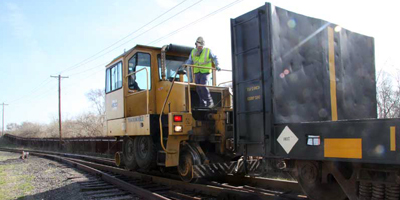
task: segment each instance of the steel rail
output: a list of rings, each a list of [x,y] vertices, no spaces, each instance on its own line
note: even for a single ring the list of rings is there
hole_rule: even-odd
[[[33,153],[42,153],[61,156],[72,158],[78,158],[103,164],[111,166],[115,166],[115,162],[114,159],[112,159],[100,157],[91,156],[78,154],[64,153],[54,152],[48,151],[44,151],[21,149],[2,148],[0,148],[0,152],[1,150],[6,151],[12,151],[16,152],[27,151]]]
[[[118,179],[108,174],[100,171],[105,171],[120,175],[124,177],[128,177],[143,180],[147,180],[158,184],[165,185],[178,190],[185,190],[203,194],[220,198],[223,195],[233,195],[237,197],[255,199],[264,199],[269,200],[278,198],[301,199],[305,198],[299,198],[294,195],[289,195],[285,193],[289,190],[287,189],[282,192],[276,192],[260,188],[248,186],[245,187],[227,186],[215,184],[214,185],[208,184],[208,185],[188,183],[182,181],[134,172],[128,171],[120,168],[78,159],[70,157],[64,158],[60,156],[70,156],[74,154],[55,153],[50,155],[41,153],[38,151],[30,151],[30,154],[57,160],[58,161],[71,164],[81,169],[86,170],[101,177],[105,181],[109,182],[125,190],[137,195],[142,196],[147,199],[169,199],[158,194],[155,194],[139,187]],[[168,196],[175,196],[175,198],[184,199],[198,199],[198,197],[193,197],[181,194],[174,191],[168,191]],[[0,148],[0,150],[16,152],[21,152],[22,150],[11,149],[7,148]],[[244,184],[249,183],[249,178],[245,178],[243,179],[239,179],[239,181],[245,180]],[[262,180],[258,180],[259,185]],[[293,181],[289,184],[295,184]],[[260,185],[268,185],[267,183]],[[86,159],[86,156],[82,157]],[[273,180],[269,180],[270,183]]]
[[[115,142],[116,141],[115,137],[78,137],[74,138],[63,138],[64,141],[68,140],[69,141],[107,141],[111,141]],[[17,136],[12,135],[8,134],[5,134],[4,137],[5,137],[22,140],[42,141],[54,141],[58,142],[59,140],[59,138],[29,138]]]
[[[217,197],[222,194],[230,194],[238,196],[247,197],[254,199],[260,199],[269,200],[276,199],[277,196],[273,194],[264,195],[257,192],[253,192],[250,190],[245,190],[234,188],[229,188],[216,186],[208,185],[197,184],[184,182],[179,180],[175,180],[161,177],[143,174],[141,173],[128,171],[120,168],[107,166],[101,164],[93,163],[86,161],[73,159],[71,158],[72,161],[86,165],[92,167],[96,169],[108,171],[121,175],[128,177],[149,180],[153,182],[169,186],[173,188],[199,192],[203,194],[212,196]]]
[[[271,188],[282,191],[290,191],[298,193],[303,193],[303,192],[299,184],[295,181],[281,180],[277,181],[273,179],[256,177],[236,177],[229,175],[225,177],[225,181],[234,185],[247,185],[255,187],[267,188]]]
[[[34,152],[30,152],[30,155],[38,156],[48,158],[64,163],[69,164],[79,169],[83,170],[87,172],[95,175],[101,178],[101,179],[129,192],[132,194],[137,195],[145,199],[158,200],[169,200],[169,198],[167,198],[158,194],[144,189],[124,181],[114,177],[95,168],[88,165],[83,164],[75,159],[69,158],[64,158],[60,156],[40,153]],[[23,152],[20,150],[15,150],[12,152]],[[10,148],[9,151],[11,151]]]
[[[224,179],[224,181],[233,185],[244,185],[255,186],[265,188],[272,188],[283,191],[290,191],[298,193],[303,193],[301,188],[296,181],[280,180],[278,181],[274,179],[255,177],[239,177],[228,175]],[[83,159],[87,161],[93,162],[110,166],[115,166],[115,161],[112,159],[83,155],[77,154],[63,153],[44,151],[28,150],[29,152],[38,153],[43,153],[61,156],[78,159]],[[7,151],[14,150],[16,149],[4,148],[0,148],[0,150],[5,150]],[[17,149],[19,153],[23,149],[18,149]],[[143,174],[139,175],[143,177]],[[135,177],[138,178],[138,176]]]

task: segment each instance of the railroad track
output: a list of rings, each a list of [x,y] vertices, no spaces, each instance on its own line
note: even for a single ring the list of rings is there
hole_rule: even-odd
[[[292,200],[301,199],[306,199],[304,195],[299,195],[301,190],[296,182],[280,181],[265,179],[244,177],[238,178],[229,176],[224,180],[229,183],[206,182],[199,184],[187,183],[179,180],[136,172],[128,171],[114,166],[113,160],[109,159],[83,155],[38,151],[34,151],[30,150],[30,155],[38,156],[58,161],[70,165],[87,172],[92,175],[88,182],[81,183],[82,191],[84,195],[94,199],[100,199],[102,198],[120,200],[125,199],[186,199],[190,200],[211,199],[263,199],[267,200],[274,199],[288,199]],[[0,148],[0,151],[8,151],[21,153],[23,149],[18,149]],[[234,184],[228,182],[242,182],[241,186]]]
[[[122,190],[115,186],[94,176],[90,176],[88,181],[80,182],[80,187],[82,195],[89,198],[94,199],[108,199],[112,198],[113,200],[117,200],[134,199],[138,197],[126,191]]]

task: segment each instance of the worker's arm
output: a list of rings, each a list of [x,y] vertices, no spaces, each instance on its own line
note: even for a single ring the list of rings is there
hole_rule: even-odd
[[[186,60],[185,64],[192,65],[193,63],[193,61],[191,55],[190,53],[189,58],[190,59]]]
[[[216,69],[219,71],[222,69],[220,68],[219,65],[218,59],[216,55],[212,53],[211,48],[209,51],[209,55],[211,59],[214,64]]]

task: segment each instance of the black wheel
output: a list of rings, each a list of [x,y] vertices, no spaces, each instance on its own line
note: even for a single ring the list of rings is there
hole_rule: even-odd
[[[149,136],[140,136],[135,138],[135,154],[138,166],[142,169],[146,170],[150,170],[156,166],[157,151],[154,143],[151,137]]]
[[[314,161],[296,161],[297,174],[296,178],[301,187],[306,194],[309,199],[316,200],[329,200],[333,199],[338,200],[343,200],[348,198],[340,186],[334,178],[332,174],[327,174],[326,181],[321,183],[321,176],[319,163]]]
[[[197,152],[195,152],[191,150],[188,148],[182,148],[184,149],[180,152],[178,170],[179,174],[182,180],[186,182],[197,182],[198,180],[197,178],[193,178],[192,168],[194,164],[195,165],[201,164],[200,157]]]
[[[135,139],[133,139],[129,137],[125,137],[123,141],[123,158],[125,166],[126,169],[130,170],[134,170],[138,169],[138,165],[134,154],[134,145]]]

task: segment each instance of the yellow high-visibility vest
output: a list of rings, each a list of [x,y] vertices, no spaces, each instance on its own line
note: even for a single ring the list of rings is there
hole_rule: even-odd
[[[194,73],[211,73],[212,69],[211,71],[212,66],[211,59],[209,56],[209,50],[208,48],[204,48],[199,56],[196,56],[197,49],[196,48],[191,51],[191,56],[193,61],[193,65],[198,66],[210,68],[211,69],[196,68],[195,66],[194,71]]]

